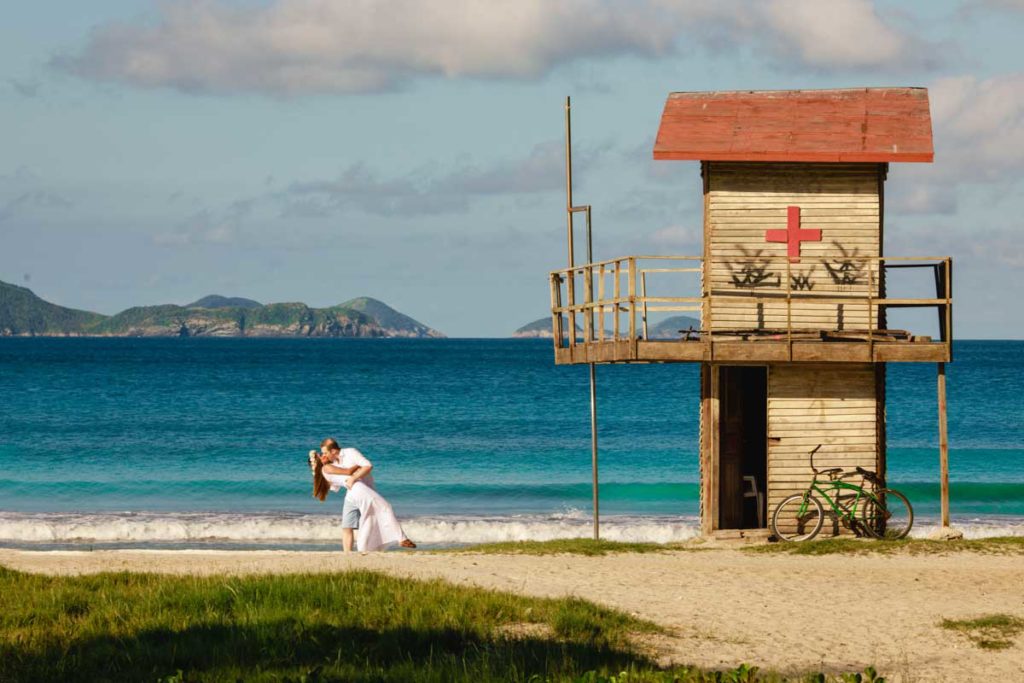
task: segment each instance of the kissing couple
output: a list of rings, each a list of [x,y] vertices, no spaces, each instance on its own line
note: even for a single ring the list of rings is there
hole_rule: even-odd
[[[346,490],[343,507],[342,532],[343,549],[346,553],[353,550],[353,541],[361,552],[375,551],[393,543],[405,548],[416,548],[415,544],[406,536],[390,504],[376,491],[372,474],[373,464],[356,448],[342,448],[334,438],[327,438],[322,441],[319,452],[312,449],[309,453],[309,462],[313,475],[313,496],[321,501],[325,500],[329,492],[338,492],[343,486]]]

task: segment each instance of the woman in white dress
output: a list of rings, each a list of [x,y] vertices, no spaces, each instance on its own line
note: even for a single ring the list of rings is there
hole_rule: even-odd
[[[343,487],[347,488],[343,510],[343,546],[346,552],[352,550],[353,540],[360,551],[374,551],[395,543],[406,548],[416,548],[415,544],[406,536],[390,504],[375,489],[372,477],[369,473],[373,465],[355,448],[341,449],[335,440],[328,438],[322,443],[320,453],[310,451],[309,458],[313,476],[313,495],[323,502],[329,492],[337,492]]]

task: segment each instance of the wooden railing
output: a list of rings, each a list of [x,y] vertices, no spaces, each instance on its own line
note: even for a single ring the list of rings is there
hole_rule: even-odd
[[[848,269],[840,276],[835,268],[822,270],[817,282],[810,282],[806,274],[809,261],[795,266],[785,257],[757,257],[761,274],[769,268],[774,280],[767,286],[758,278],[723,275],[726,260],[717,257],[708,270],[702,257],[695,256],[628,256],[552,272],[550,276],[552,329],[556,349],[596,343],[651,341],[649,319],[652,314],[691,312],[701,321],[700,329],[680,331],[680,339],[709,343],[724,338],[755,340],[769,336],[776,341],[807,340],[809,335],[819,334],[825,340],[829,333],[842,333],[843,341],[858,340],[871,344],[897,339],[921,341],[925,338],[883,328],[885,313],[889,308],[928,307],[938,309],[939,342],[948,344],[952,338],[952,263],[950,257],[842,257]],[[898,268],[932,268],[935,276],[935,296],[927,298],[888,298],[885,294],[885,271]],[[843,306],[858,312],[864,327],[831,326],[808,311],[821,304]],[[750,305],[762,314],[757,323],[735,325],[736,317],[715,322],[716,313],[721,316]],[[654,276],[661,280],[674,276],[690,276],[694,281],[686,285],[661,283],[657,296],[649,293]],[[765,325],[764,310],[769,310],[777,325]]]

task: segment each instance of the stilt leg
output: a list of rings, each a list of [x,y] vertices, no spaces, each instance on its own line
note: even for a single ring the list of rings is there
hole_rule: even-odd
[[[938,363],[937,389],[938,395],[939,427],[940,480],[941,514],[941,527],[950,527],[949,488],[948,453],[946,381],[945,363]]]

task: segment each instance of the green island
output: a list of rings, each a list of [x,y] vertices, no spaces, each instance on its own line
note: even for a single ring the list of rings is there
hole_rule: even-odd
[[[59,306],[42,299],[26,288],[0,281],[0,336],[185,337],[372,337],[441,338],[443,334],[373,298],[359,297],[331,307],[315,308],[299,302],[263,304],[250,299],[209,295],[187,305],[169,304],[133,307],[111,316]]]

